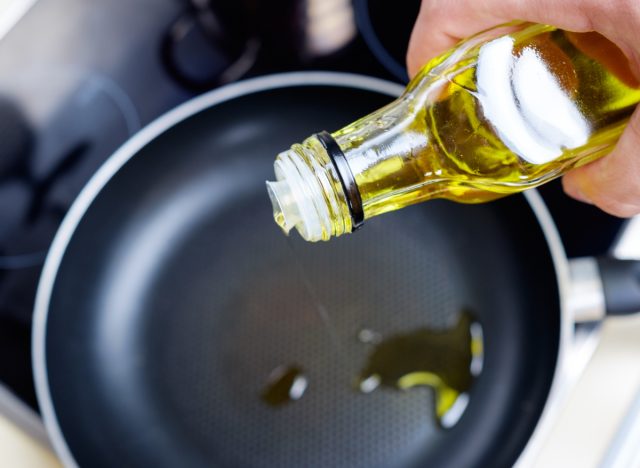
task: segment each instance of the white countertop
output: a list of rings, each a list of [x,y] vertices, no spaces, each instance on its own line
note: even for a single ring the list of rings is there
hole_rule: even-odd
[[[62,467],[48,444],[46,433],[37,415],[25,404],[19,400],[5,387],[0,384],[0,466],[15,468],[57,468]]]
[[[640,392],[640,316],[608,318],[603,325],[601,338],[594,355],[573,389],[535,463],[536,468],[557,468],[578,467],[583,468],[610,467],[615,454],[609,454],[609,449],[614,446],[628,411],[632,407]],[[640,465],[640,460],[636,460],[636,465],[624,465],[628,468]],[[640,452],[640,440],[637,445]]]

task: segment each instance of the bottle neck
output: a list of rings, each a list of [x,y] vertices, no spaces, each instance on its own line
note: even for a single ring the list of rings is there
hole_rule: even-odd
[[[435,152],[431,131],[427,126],[427,119],[424,113],[432,93],[438,87],[429,83],[432,79],[423,75],[416,79],[422,81],[421,86],[411,88],[397,100],[332,134],[343,153],[359,190],[365,220],[410,204],[410,198],[418,190],[424,191],[422,200],[437,195],[425,187],[429,185],[435,190],[440,178],[436,167],[430,167],[441,159]]]
[[[324,131],[314,135],[325,150],[334,167],[336,174],[339,180],[350,212],[352,232],[361,227],[364,221],[364,213],[361,195],[348,161],[344,153],[341,148],[332,136],[328,132]]]
[[[310,241],[324,240],[355,231],[368,218],[410,203],[402,197],[410,186],[423,187],[425,182],[424,172],[412,166],[417,153],[423,154],[430,148],[429,133],[425,128],[416,128],[416,118],[407,106],[420,104],[424,97],[409,93],[385,107],[332,134],[324,132],[314,135],[278,155],[274,165],[277,182],[266,182],[274,210],[274,219],[287,234],[294,226],[304,239]],[[395,202],[389,203],[391,197]]]
[[[316,135],[308,138],[300,144],[294,144],[290,149],[279,154],[274,164],[276,182],[267,182],[267,188],[273,206],[275,222],[288,234],[294,226],[306,241],[327,240],[353,231],[358,224],[358,217],[354,218],[352,214],[354,203],[347,195],[357,193],[357,189],[347,177],[348,173],[344,175],[340,174],[335,163],[337,153],[340,149],[330,135],[324,134],[320,138]],[[341,161],[339,154],[336,160]]]

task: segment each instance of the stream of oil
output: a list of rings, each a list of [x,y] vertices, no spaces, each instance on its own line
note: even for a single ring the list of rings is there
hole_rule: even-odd
[[[287,365],[283,364],[274,369],[271,373],[261,393],[261,400],[270,406],[277,407],[300,399],[307,388],[308,380],[302,368],[296,364]],[[302,262],[298,256],[295,247],[291,238],[285,237],[302,284],[333,345],[333,348],[338,355],[336,362],[343,363],[346,356],[338,335],[336,327],[332,321],[327,308],[319,298]]]
[[[306,272],[305,268],[297,252],[291,237],[287,236],[286,239],[288,246],[292,253],[292,257],[298,271],[302,283],[307,293],[313,304],[316,311],[334,346],[335,351],[340,354],[340,358],[347,357],[345,353],[338,334],[337,329],[330,316],[328,309],[319,298],[315,288]]]

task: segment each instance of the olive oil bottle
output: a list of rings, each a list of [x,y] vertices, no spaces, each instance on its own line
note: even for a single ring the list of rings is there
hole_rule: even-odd
[[[574,33],[539,24],[510,23],[484,32],[462,42],[455,48],[429,62],[409,84],[403,95],[389,105],[333,133],[321,132],[279,154],[274,164],[276,181],[267,183],[276,221],[287,234],[294,226],[307,241],[326,240],[358,229],[365,219],[423,201],[440,198],[466,203],[481,203],[543,184],[574,167],[587,163],[609,152],[624,129],[640,98],[640,85],[623,53],[612,43],[597,33]]]

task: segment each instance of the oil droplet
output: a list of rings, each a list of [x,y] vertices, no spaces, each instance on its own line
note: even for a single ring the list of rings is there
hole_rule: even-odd
[[[435,393],[435,413],[439,424],[446,429],[455,425],[464,412],[469,401],[469,391],[476,376],[480,374],[483,364],[483,338],[481,325],[473,319],[469,312],[463,311],[454,327],[447,330],[435,330],[423,328],[381,339],[380,335],[370,330],[361,330],[357,336],[361,342],[376,343],[375,348],[371,353],[363,370],[357,380],[358,390],[363,393],[369,393],[380,387],[385,387],[403,390],[424,386],[431,387]]]
[[[287,234],[286,225],[284,214],[282,211],[276,211],[278,212],[274,212],[274,219],[278,226]]]
[[[357,338],[361,343],[374,344],[380,343],[382,339],[382,335],[374,330],[367,329],[363,329],[358,332]]]
[[[308,384],[308,380],[301,368],[295,365],[286,366],[282,365],[274,369],[269,376],[267,383],[261,394],[261,399],[267,404],[274,407],[280,406],[300,399],[306,391]]]

